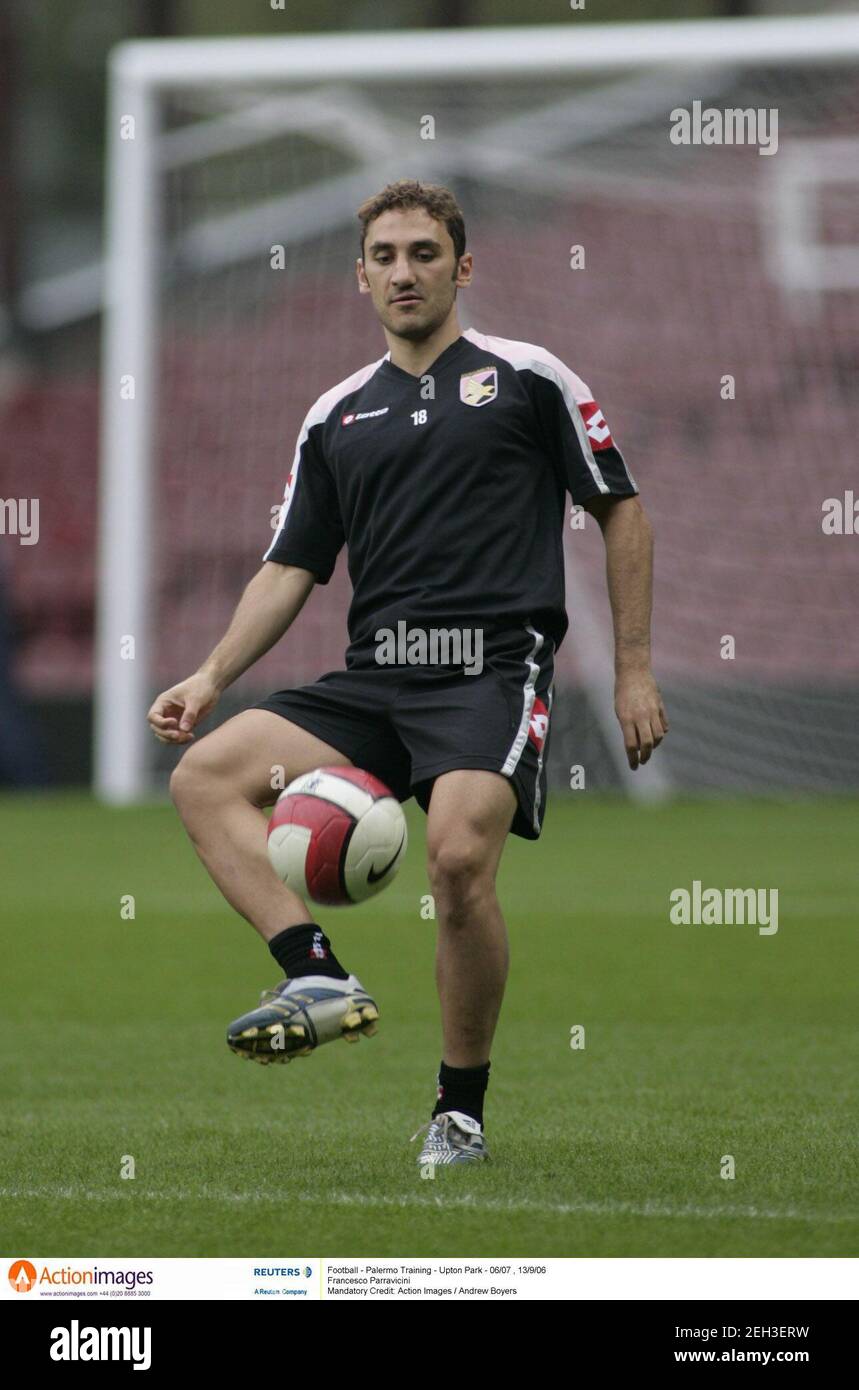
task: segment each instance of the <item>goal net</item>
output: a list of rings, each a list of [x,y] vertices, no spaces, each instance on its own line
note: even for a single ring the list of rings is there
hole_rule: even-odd
[[[569,515],[565,535],[570,630],[558,656],[549,777],[554,785],[662,790],[845,790],[859,782],[855,701],[859,679],[859,630],[855,621],[857,396],[853,374],[859,322],[859,20],[852,18],[576,28],[574,14],[565,28],[136,43],[119,49],[112,68],[109,316],[105,341],[97,785],[103,797],[128,801],[162,785],[175,756],[149,742],[144,712],[155,694],[193,671],[215,644],[271,539],[300,423],[315,397],[387,349],[368,300],[356,294],[357,204],[394,177],[450,184],[464,209],[475,284],[458,297],[462,327],[544,345],[589,383],[638,482],[658,540],[654,663],[672,719],[672,735],[648,773],[628,776],[612,710],[612,647],[601,538],[593,520]],[[329,586],[317,586],[289,634],[224,696],[217,721],[273,690],[305,683],[343,664],[350,587],[344,551]],[[506,562],[519,563],[515,535]]]

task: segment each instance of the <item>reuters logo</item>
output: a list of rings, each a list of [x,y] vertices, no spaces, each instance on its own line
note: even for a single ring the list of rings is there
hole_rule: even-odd
[[[8,1275],[9,1281],[14,1290],[19,1293],[26,1293],[31,1290],[37,1279],[37,1272],[33,1264],[24,1258],[13,1263],[10,1267]]]

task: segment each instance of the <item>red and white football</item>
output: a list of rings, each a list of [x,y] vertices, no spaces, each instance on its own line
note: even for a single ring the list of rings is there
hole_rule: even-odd
[[[350,767],[323,767],[297,777],[280,795],[274,807],[268,829],[268,854],[275,872],[295,892],[321,905],[340,906],[362,902],[387,887],[396,875],[407,848],[406,822],[401,805],[381,781],[362,769]]]

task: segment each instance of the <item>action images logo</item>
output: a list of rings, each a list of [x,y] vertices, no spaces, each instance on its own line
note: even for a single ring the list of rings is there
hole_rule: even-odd
[[[92,1286],[107,1290],[115,1287],[134,1288],[153,1284],[154,1276],[151,1271],[130,1269],[104,1270],[96,1267],[79,1269],[69,1267],[53,1268],[43,1265],[39,1273],[31,1261],[19,1258],[8,1268],[8,1282],[17,1293],[29,1293],[37,1286]]]
[[[9,1283],[17,1293],[29,1293],[37,1281],[37,1272],[34,1265],[26,1259],[18,1259],[10,1267],[8,1273]]]

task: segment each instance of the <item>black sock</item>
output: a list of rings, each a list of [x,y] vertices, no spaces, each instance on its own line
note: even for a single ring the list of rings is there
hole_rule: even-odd
[[[270,951],[288,978],[317,975],[341,980],[348,978],[348,972],[342,967],[332,951],[329,939],[316,923],[310,922],[289,927],[282,931],[268,943]]]
[[[453,1110],[460,1111],[478,1121],[482,1127],[484,1100],[489,1078],[490,1062],[471,1068],[451,1068],[442,1059],[438,1076],[438,1098],[432,1115]]]

